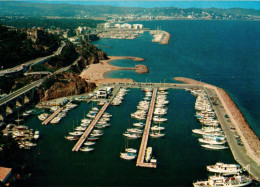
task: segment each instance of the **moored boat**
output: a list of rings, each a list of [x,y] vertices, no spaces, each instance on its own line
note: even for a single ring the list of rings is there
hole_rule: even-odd
[[[228,147],[227,146],[219,145],[204,144],[203,144],[201,146],[205,148],[217,150],[228,149]]]
[[[199,187],[203,186],[205,187],[222,186],[239,187],[249,185],[251,182],[252,184],[252,179],[244,175],[236,175],[232,177],[216,176],[211,176],[207,179],[209,180],[202,181],[198,181],[194,183],[193,184],[194,187]]]
[[[93,151],[94,149],[95,148],[87,147],[83,147],[78,150],[85,152]]]
[[[88,141],[83,144],[89,146],[91,145],[94,145],[96,143],[94,142]]]
[[[219,145],[227,143],[226,142],[226,140],[212,140],[208,138],[202,139],[204,138],[199,138],[198,140],[199,142],[213,145]]]
[[[242,169],[240,165],[238,164],[226,164],[219,162],[218,162],[214,165],[210,165],[206,167],[209,172],[220,173],[224,175],[232,175],[242,172]]]
[[[146,150],[145,157],[145,161],[148,162],[149,162],[152,156],[152,147],[148,147]]]
[[[77,131],[73,132],[69,132],[69,134],[74,136],[78,136],[83,134],[83,132]]]
[[[132,160],[136,158],[136,154],[132,153],[120,153],[120,158],[127,160]]]
[[[68,140],[75,141],[73,140],[78,140],[80,138],[76,136],[66,136],[64,137]]]

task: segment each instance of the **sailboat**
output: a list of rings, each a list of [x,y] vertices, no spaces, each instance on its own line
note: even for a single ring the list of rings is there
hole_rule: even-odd
[[[128,140],[126,140],[125,145],[125,151],[124,153],[120,153],[120,158],[127,160],[132,160],[136,158],[136,156],[137,150],[132,148],[128,148]]]
[[[151,128],[152,132],[150,133],[150,137],[155,138],[159,138],[165,136],[165,134],[159,132],[162,130],[164,130],[164,127],[160,127],[160,123],[159,121],[159,126],[154,126]],[[157,129],[159,130],[154,130]]]

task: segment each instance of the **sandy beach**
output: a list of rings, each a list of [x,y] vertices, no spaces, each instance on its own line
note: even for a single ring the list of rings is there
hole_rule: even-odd
[[[107,57],[110,59],[106,60],[101,60],[101,62],[97,64],[92,64],[87,67],[80,75],[83,78],[88,82],[93,82],[98,85],[100,84],[107,83],[112,83],[119,82],[130,83],[135,82],[131,79],[120,79],[106,78],[105,79],[104,74],[110,71],[119,70],[136,70],[136,68],[129,68],[114,66],[109,63],[110,62],[115,60],[126,59],[131,59],[138,62],[145,61],[145,59],[137,57],[123,56],[111,56]]]
[[[259,139],[252,129],[250,127],[243,115],[238,108],[229,95],[222,89],[212,85],[194,80],[192,79],[181,77],[177,77],[173,79],[179,81],[189,84],[199,84],[206,87],[214,90],[218,96],[222,104],[236,129],[239,134],[244,141],[245,147],[247,150],[248,155],[253,159],[259,164],[260,156],[260,143]]]

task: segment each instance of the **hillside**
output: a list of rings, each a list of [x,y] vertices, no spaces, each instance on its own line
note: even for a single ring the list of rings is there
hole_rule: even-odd
[[[174,7],[148,8],[126,7],[107,6],[101,5],[84,5],[60,4],[37,3],[19,2],[0,2],[0,16],[41,16],[68,17],[85,18],[102,17],[107,18],[110,16],[121,16],[134,15],[134,18],[138,18],[148,16],[148,18],[161,16],[170,18],[172,19],[185,18],[202,19],[200,18],[217,19],[259,19],[260,15],[260,10],[251,9],[235,8],[228,9],[210,8],[180,8]]]
[[[42,31],[40,36],[40,33],[37,38],[34,38],[25,31],[13,28],[9,28],[5,26],[0,26],[0,43],[1,41],[0,49],[0,53],[1,59],[0,63],[1,69],[11,68],[17,65],[22,64],[27,61],[34,59],[38,57],[50,55],[54,51],[58,48],[60,40],[54,35],[43,32]],[[34,41],[31,39],[35,39]]]

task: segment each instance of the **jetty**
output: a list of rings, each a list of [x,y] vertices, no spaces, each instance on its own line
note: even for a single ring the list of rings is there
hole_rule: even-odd
[[[153,112],[155,104],[156,96],[157,92],[157,88],[154,88],[153,91],[153,93],[149,109],[146,122],[145,128],[143,134],[142,140],[141,143],[137,160],[136,165],[136,166],[143,167],[156,168],[156,165],[151,163],[148,163],[144,162],[144,159],[147,146],[150,129],[152,117],[153,117]]]
[[[120,86],[116,86],[118,87],[115,87],[112,93],[112,97],[105,103],[99,112],[94,119],[90,124],[86,130],[82,135],[78,141],[73,148],[72,151],[76,151],[77,152],[88,137],[91,132],[103,114],[106,110],[109,105],[110,105],[111,101],[112,101],[119,90],[120,88]]]
[[[42,123],[43,125],[47,125],[51,120],[63,110],[63,107],[62,107],[57,110],[44,121]]]
[[[90,124],[86,130],[75,145],[72,150],[73,151],[78,151],[84,142],[86,140],[100,118],[103,114],[109,105],[110,103],[109,101],[105,103],[99,112],[94,119]]]

